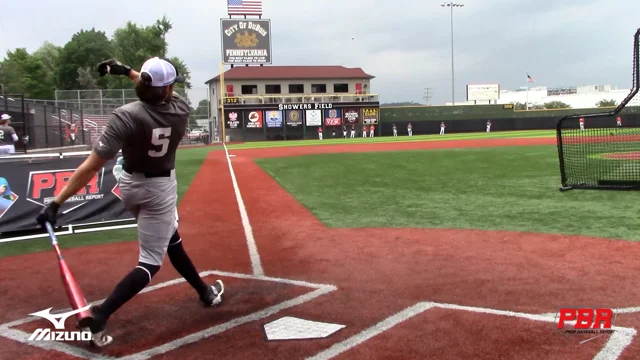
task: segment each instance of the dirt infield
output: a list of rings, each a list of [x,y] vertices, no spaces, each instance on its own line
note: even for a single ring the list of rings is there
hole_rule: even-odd
[[[554,139],[495,139],[360,145],[341,145],[230,151],[235,178],[231,177],[224,151],[211,152],[180,204],[181,236],[199,271],[208,271],[206,279],[222,278],[228,286],[224,305],[213,310],[198,307],[195,294],[185,283],[166,283],[179,277],[167,260],[147,292],[138,296],[113,316],[109,326],[116,340],[112,348],[101,351],[102,358],[155,359],[330,359],[446,359],[463,358],[486,359],[632,359],[640,357],[640,349],[633,328],[640,327],[640,295],[636,243],[591,238],[544,234],[446,229],[328,229],[252,161],[253,157],[288,156],[323,152],[373,151],[490,146],[537,145],[553,143]],[[45,322],[15,322],[33,312],[48,308],[61,309],[67,306],[53,253],[44,253],[0,259],[0,280],[3,286],[0,323],[14,322],[0,327],[0,358],[13,359],[41,358],[46,355],[53,359],[92,358],[96,352],[82,343],[56,347],[30,343],[23,337]],[[137,263],[137,244],[133,242],[63,250],[90,302],[104,298],[119,279]],[[616,332],[582,344],[554,331],[553,314],[560,306],[605,306],[624,308],[615,320]],[[275,341],[267,339],[262,326],[286,316],[346,326],[325,339]],[[234,178],[243,200],[236,199]]]

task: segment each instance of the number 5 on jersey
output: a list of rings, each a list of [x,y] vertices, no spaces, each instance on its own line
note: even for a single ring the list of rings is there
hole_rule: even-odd
[[[171,135],[171,126],[166,128],[157,128],[152,131],[151,143],[156,146],[161,146],[160,151],[152,150],[148,150],[148,155],[152,157],[162,157],[167,153],[170,140],[168,137]]]

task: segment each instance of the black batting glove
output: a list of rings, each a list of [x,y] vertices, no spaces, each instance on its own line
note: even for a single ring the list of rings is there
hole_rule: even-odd
[[[48,206],[44,207],[36,218],[36,221],[45,229],[45,222],[49,222],[54,227],[57,219],[57,214],[60,206],[57,202],[52,201]]]
[[[130,70],[131,72],[131,67],[123,64],[113,58],[108,60],[102,61],[98,66],[98,71],[101,77],[105,76],[107,74],[114,75],[118,75],[129,76]]]

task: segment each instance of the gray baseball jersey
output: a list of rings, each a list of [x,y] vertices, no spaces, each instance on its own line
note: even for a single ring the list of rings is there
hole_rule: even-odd
[[[14,139],[14,135],[16,135],[16,133],[13,127],[6,125],[0,125],[0,146],[7,145],[12,145],[15,143]]]
[[[190,109],[186,100],[175,93],[170,103],[158,105],[151,105],[138,101],[127,104],[115,110],[111,115],[107,127],[94,148],[95,152],[102,157],[112,159],[121,149],[124,159],[124,168],[128,168],[133,172],[156,172],[174,169],[176,150],[186,131]]]
[[[177,184],[175,176],[175,157],[177,148],[186,131],[190,109],[186,100],[175,94],[169,104],[151,105],[139,101],[122,106],[113,112],[105,130],[93,150],[100,156],[111,159],[122,149],[123,161],[123,168],[132,173],[121,172],[118,179],[121,197],[124,205],[136,218],[140,250],[139,261],[145,263],[158,266],[162,265],[170,239],[177,228]],[[148,177],[144,173],[156,173],[170,171],[168,176]]]

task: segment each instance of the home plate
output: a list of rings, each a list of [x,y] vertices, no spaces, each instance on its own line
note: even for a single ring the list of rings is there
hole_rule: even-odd
[[[264,329],[266,334],[267,340],[283,340],[306,339],[326,338],[346,326],[344,325],[320,322],[306,320],[294,317],[284,317],[264,325]]]

